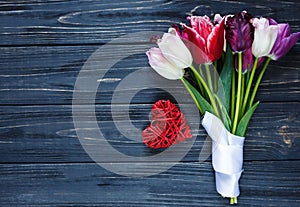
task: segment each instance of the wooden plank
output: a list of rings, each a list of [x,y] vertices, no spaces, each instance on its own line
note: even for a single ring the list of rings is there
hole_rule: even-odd
[[[52,1],[49,0],[45,1],[7,1],[0,1],[0,16],[1,20],[0,35],[0,44],[8,46],[11,45],[21,45],[88,44],[97,44],[105,43],[112,39],[128,33],[149,30],[166,31],[172,22],[177,22],[184,21],[187,14],[191,13],[199,15],[207,15],[211,16],[216,13],[227,14],[238,12],[246,9],[256,16],[270,16],[281,22],[289,22],[293,31],[299,31],[299,17],[296,16],[300,8],[300,4],[297,0],[289,1],[278,1],[274,0],[266,1],[256,1],[255,4],[246,0],[242,0],[237,2],[233,1],[217,0],[212,1],[208,0],[196,1],[165,1],[161,0],[151,1],[142,1],[128,0],[120,2],[119,0],[67,1],[68,0]]]
[[[4,106],[0,107],[0,113],[1,117],[0,126],[0,163],[42,163],[87,162],[92,161],[84,151],[76,135],[72,118],[72,110],[70,105],[60,105],[52,106],[47,105],[43,106]],[[245,160],[290,160],[299,159],[300,154],[299,107],[299,103],[262,103],[258,108],[250,124],[245,144]],[[125,105],[120,105],[113,120],[110,105],[97,105],[96,110],[98,124],[103,135],[113,147],[122,153],[129,155],[143,157],[153,155],[162,151],[151,150],[142,143],[140,134],[133,134],[138,140],[136,141],[120,133],[115,124],[125,124],[129,122],[125,115],[129,114],[131,121],[138,129],[143,130],[149,123],[149,114],[151,110],[151,104],[131,104],[130,111],[126,111]],[[206,134],[201,126],[199,130],[197,123],[189,123],[192,127],[192,133],[197,138],[193,146],[183,160],[186,161],[197,161],[201,150],[206,139]],[[83,108],[80,116],[85,120],[84,123],[88,123],[87,117],[91,115]],[[186,150],[184,144],[179,146],[178,153]],[[107,156],[112,157],[116,156],[115,152],[109,152]],[[165,159],[171,161],[174,155],[166,156]],[[129,127],[127,134],[130,134],[132,130]],[[210,151],[208,151],[206,156],[210,156]]]
[[[167,171],[160,174],[142,178],[133,178],[120,176],[107,171],[95,164],[30,164],[26,165],[4,164],[0,164],[0,206],[60,206],[182,206],[186,207],[195,206],[224,206],[228,204],[228,200],[220,197],[215,190],[214,178],[211,163],[201,162],[193,163],[179,163]],[[270,161],[266,162],[246,162],[244,165],[244,172],[240,181],[241,195],[239,198],[239,205],[244,206],[278,206],[278,204],[283,204],[287,206],[298,206],[300,190],[299,184],[300,180],[300,161]],[[130,163],[133,167],[140,164]],[[154,170],[145,167],[145,171]],[[126,167],[129,163],[121,164]]]
[[[1,47],[0,66],[1,70],[0,79],[0,104],[5,105],[11,104],[15,105],[40,104],[71,104],[74,86],[79,72],[86,61],[99,47],[96,46],[58,46],[54,47],[11,47],[9,48]],[[278,101],[282,102],[289,101],[300,101],[299,69],[300,61],[300,45],[296,45],[286,56],[277,62],[271,62],[259,90],[258,99],[262,101]],[[108,70],[108,71],[102,80],[99,76],[99,85],[95,103],[110,103],[111,98],[116,88],[124,78],[135,71],[149,67],[149,71],[146,71],[144,76],[151,82],[152,74],[156,73],[148,66],[148,61],[144,50],[139,49],[136,54],[120,61],[111,68],[102,66],[100,63],[93,62],[96,69],[101,72]],[[155,90],[150,90],[139,94],[133,101],[135,103],[154,103],[153,97],[165,97],[167,93]],[[171,87],[178,95],[186,91],[178,80],[178,86]],[[139,83],[135,83],[133,88],[122,89],[124,93],[129,93],[136,89],[143,88]],[[118,51],[110,51],[101,58],[106,59],[115,57]],[[126,52],[131,52],[128,47]]]
[[[204,162],[198,162],[200,152],[206,138],[205,131],[200,127],[191,131],[197,138],[193,146],[180,163],[173,163],[174,167],[163,173],[143,178],[132,178],[116,175],[100,167],[86,154],[76,135],[72,118],[72,97],[76,79],[81,68],[91,54],[104,44],[124,34],[142,31],[166,31],[171,23],[182,21],[188,13],[211,16],[215,13],[225,14],[246,9],[254,15],[270,16],[281,22],[290,22],[292,32],[300,30],[299,17],[300,3],[296,1],[259,1],[254,3],[244,0],[238,2],[221,0],[185,1],[165,1],[161,0],[147,1],[92,0],[80,1],[52,0],[19,0],[13,1],[1,0],[0,5],[0,70],[0,206],[205,206],[223,206],[228,203],[228,199],[222,199],[215,191],[212,167],[209,158]],[[282,204],[286,206],[298,206],[300,192],[299,183],[300,179],[299,106],[299,65],[300,46],[298,43],[288,55],[269,67],[258,96],[263,102],[257,110],[250,125],[245,145],[245,171],[241,180],[242,194],[238,202],[243,206],[277,206]],[[136,83],[133,88],[115,90],[119,83],[129,75],[148,66],[144,50],[115,64],[103,79],[99,78],[100,84],[96,98],[96,111],[99,127],[111,145],[121,153],[137,157],[144,157],[158,154],[163,151],[150,150],[140,142],[134,141],[119,133],[115,125],[119,123],[128,123],[125,107],[122,103],[118,105],[116,119],[112,119],[110,100],[114,92],[128,94],[136,89],[144,89]],[[132,100],[129,113],[134,125],[143,130],[149,123],[149,113],[153,102],[160,98],[174,98],[161,90],[149,89],[138,93]],[[160,166],[169,166],[173,160],[171,156],[167,156],[163,159],[154,163],[138,162],[123,162],[117,159],[105,163],[125,170],[145,167],[134,175],[156,171]],[[84,104],[90,100],[80,97],[83,112],[79,115],[89,123],[87,118],[91,115],[85,110]],[[103,59],[113,58],[113,54],[125,52],[122,48],[104,54]],[[177,94],[186,93],[180,85],[172,87]],[[142,43],[139,39],[128,38],[126,44]],[[185,150],[184,143],[177,149],[180,153]],[[148,71],[142,75],[152,80]],[[111,152],[105,156],[114,158],[115,154]],[[185,106],[190,106],[191,102],[186,101]],[[100,70],[106,70],[101,64]],[[198,126],[195,122],[190,125]]]

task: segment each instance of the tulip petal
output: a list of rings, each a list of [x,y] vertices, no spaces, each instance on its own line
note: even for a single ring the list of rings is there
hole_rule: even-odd
[[[290,29],[289,24],[285,23],[287,24],[280,23],[282,24],[278,24],[278,29],[279,27],[278,34],[278,35],[272,49],[271,50],[269,55],[268,55],[271,59],[276,60],[277,60],[286,54],[300,39],[300,32],[296,33],[290,34]],[[270,24],[277,24],[274,20],[270,19],[269,18]]]
[[[189,50],[178,36],[169,33],[165,33],[160,41],[158,41],[158,45],[163,55],[171,62],[175,65],[180,68],[186,68],[190,66],[192,64],[193,60]]]
[[[269,20],[265,18],[254,18],[252,21],[255,28],[254,36],[254,40],[252,46],[252,52],[255,57],[258,57],[267,56],[270,52],[273,47],[274,44],[277,37],[278,31],[278,25],[269,25]]]
[[[224,18],[220,23],[213,28],[212,31],[208,37],[207,42],[207,47],[209,59],[212,62],[216,61],[222,55],[224,42]],[[222,44],[222,48],[221,46]]]
[[[198,34],[196,30],[192,28],[185,25],[182,25],[184,29],[185,34],[187,35],[187,39],[186,43],[191,52],[193,56],[194,61],[199,64],[201,64],[209,62],[209,60],[207,54],[207,50],[205,42],[205,39]]]
[[[216,24],[216,26],[213,25],[208,16],[192,16],[188,18],[190,21],[190,26],[182,24],[183,29],[183,33],[185,36],[182,35],[186,42],[186,43],[192,54],[195,62],[199,64],[203,64],[210,63],[217,60],[221,57],[224,43],[224,23],[223,19],[220,15],[216,17],[221,22]]]
[[[207,39],[209,35],[210,34],[213,27],[213,25],[210,20],[208,16],[204,15],[206,16],[193,16],[189,17],[190,23],[192,28],[196,30],[197,34],[198,34],[205,39]]]
[[[270,26],[271,25],[278,25],[278,23],[273,19],[272,18],[268,18]]]
[[[290,35],[290,36],[283,39],[281,41],[277,48],[275,48],[276,52],[275,51],[272,55],[271,53],[271,57],[273,60],[277,60],[286,54],[300,39],[300,32],[296,33],[294,33]]]
[[[148,57],[149,63],[152,68],[159,74],[164,77],[171,80],[181,79],[182,78],[184,74],[184,70],[183,69],[176,66],[169,62],[163,55],[160,49],[158,48],[150,48],[146,53],[146,54]]]
[[[250,22],[250,19],[252,19],[252,16],[246,12],[242,12],[232,16],[228,16],[226,20],[226,32],[225,36],[227,41],[228,41],[233,52],[242,52],[250,48],[252,44],[254,37],[254,28]]]
[[[278,24],[279,28],[279,35],[278,35],[280,39],[284,39],[282,38],[286,37],[290,35],[290,28],[289,24]]]

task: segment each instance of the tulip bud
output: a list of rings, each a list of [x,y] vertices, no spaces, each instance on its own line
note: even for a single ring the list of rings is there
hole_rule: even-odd
[[[251,15],[244,11],[242,12],[237,14],[232,16],[232,15],[228,16],[226,20],[226,26],[225,28],[226,32],[225,37],[231,48],[233,52],[242,52],[250,48],[252,44],[254,37],[254,28],[250,22],[250,19],[252,19]]]
[[[174,80],[183,78],[184,72],[183,68],[177,67],[179,66],[174,65],[163,55],[162,51],[158,48],[150,48],[146,53],[148,57],[149,63],[154,70],[159,74],[165,78],[167,79]]]
[[[191,66],[193,59],[189,50],[188,49],[177,34],[175,29],[171,28],[170,28],[168,33],[164,33],[162,39],[158,40],[158,42],[157,43],[164,57],[168,59],[171,63],[177,67],[182,69]]]
[[[269,23],[268,19],[264,18],[254,18],[253,20],[252,18],[252,23],[255,29],[254,34],[254,40],[252,46],[252,52],[255,57],[258,57],[267,56],[270,52],[275,42],[278,32],[278,26],[276,25],[269,25]]]
[[[220,16],[216,16],[216,20],[215,25],[211,22],[208,16],[191,16],[187,18],[190,20],[190,25],[182,24],[183,30],[181,36],[185,41],[192,54],[195,62],[199,64],[211,63],[217,60],[221,57],[223,49],[224,41],[224,18]]]

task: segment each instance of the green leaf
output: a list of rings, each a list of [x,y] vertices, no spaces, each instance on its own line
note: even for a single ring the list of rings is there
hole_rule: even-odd
[[[229,116],[227,111],[223,105],[221,107],[222,115],[225,116],[224,119],[224,124],[227,130],[229,131],[231,130],[231,126],[232,126],[231,120]]]
[[[249,122],[255,110],[259,104],[259,101],[255,103],[245,114],[240,121],[237,128],[236,135],[241,136],[245,136]]]
[[[203,111],[202,113],[204,114],[205,111],[207,111],[214,114],[214,111],[212,107],[201,95],[196,88],[193,87],[188,81],[183,78],[182,79],[182,80],[189,91],[189,92],[193,93],[190,95],[193,95],[200,106]]]
[[[232,70],[234,69],[233,54],[228,44],[226,50],[225,62],[222,68],[222,72],[221,72],[219,81],[218,86],[218,93],[217,91],[218,96],[223,103],[228,113],[229,112],[230,102],[231,85],[232,75]]]
[[[219,105],[221,112],[221,119],[225,127],[229,132],[231,128],[231,120],[226,109],[219,98],[218,97],[216,94],[215,97]]]

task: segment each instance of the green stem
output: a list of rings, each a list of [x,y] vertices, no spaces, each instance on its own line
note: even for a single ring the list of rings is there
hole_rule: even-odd
[[[210,64],[205,64],[206,74],[208,84],[209,88],[213,93],[214,90],[213,89],[212,80],[210,68]]]
[[[218,65],[218,61],[215,61],[213,67],[214,65],[213,71],[212,69],[213,73],[213,78],[214,76],[213,80],[213,83],[214,91],[217,91],[218,85],[218,68],[217,70]]]
[[[229,201],[230,205],[232,205],[234,204],[234,198],[232,196],[230,199],[230,203]]]
[[[249,106],[251,107],[253,104],[254,99],[256,95],[258,88],[264,74],[271,59],[272,58],[268,58],[265,63],[262,70],[261,71],[256,82],[255,86],[253,90],[252,95],[250,99]]]
[[[200,79],[199,81],[197,77],[196,79],[197,83],[199,87],[201,95],[204,96],[205,95],[204,92],[203,87],[200,81]],[[194,76],[196,76],[195,72],[193,70]],[[199,65],[199,67],[200,67],[200,66]]]
[[[216,61],[212,63],[214,64],[213,65],[217,71],[217,61]]]
[[[233,69],[232,74],[232,79],[231,94],[231,118],[230,116],[232,123],[234,118],[234,114],[235,98],[235,73],[236,73],[235,69]]]
[[[244,87],[245,89],[245,77],[243,73],[242,75],[242,82],[241,91],[241,95],[240,102],[242,103],[243,102],[245,90]],[[241,103],[239,111],[240,110],[241,112],[242,106],[242,105]],[[240,113],[240,117],[242,114],[243,113]]]
[[[230,201],[231,206],[233,204],[237,204],[238,202],[238,201],[237,197],[232,197],[231,196]]]
[[[182,79],[181,80],[184,85],[191,96],[196,104],[201,114],[203,114],[203,111],[194,94],[188,86],[185,81],[188,81],[182,77]]]
[[[245,74],[242,74],[242,82],[241,91],[240,104],[241,102],[239,110],[240,111],[239,114],[238,120],[239,120],[243,117],[244,113],[242,110],[242,104],[244,99],[245,91],[245,81],[246,77],[245,79]]]
[[[240,104],[241,94],[242,78],[242,54],[240,51],[238,54],[238,74],[237,97],[235,109],[234,121],[233,123],[232,134],[235,134],[237,126],[239,114]]]
[[[250,73],[248,69],[247,73],[246,82],[246,88],[248,85],[250,77]]]
[[[205,91],[206,91],[208,95],[211,102],[213,108],[215,112],[215,115],[218,117],[220,117],[217,106],[216,105],[215,99],[214,98],[210,90],[205,82],[198,72],[195,68],[195,67],[191,65],[190,67],[194,73],[196,77],[196,79],[200,79],[199,80],[203,86]]]
[[[200,64],[199,65],[199,74],[201,77],[205,77],[205,73],[203,72],[205,72],[202,66],[204,65]],[[203,89],[203,97],[205,97],[206,100],[209,99],[207,92]],[[197,79],[199,78],[195,78],[199,81],[201,81]],[[203,86],[201,87],[203,88]]]
[[[258,60],[258,58],[256,58],[254,62],[253,69],[252,69],[250,77],[248,82],[247,85],[246,91],[242,107],[242,114],[244,113],[246,108],[249,95],[249,94],[253,80],[257,66]]]
[[[222,103],[218,96],[215,94],[214,95],[216,101],[217,101],[219,108],[221,112],[221,116],[219,117],[222,121],[224,124],[225,118],[224,120],[225,117],[223,115],[221,107],[222,109]]]
[[[230,123],[230,118],[227,111],[226,110],[226,109],[222,103],[219,97],[215,94],[214,95],[217,102],[221,113],[220,113],[222,122],[227,130],[230,131],[231,124]]]

